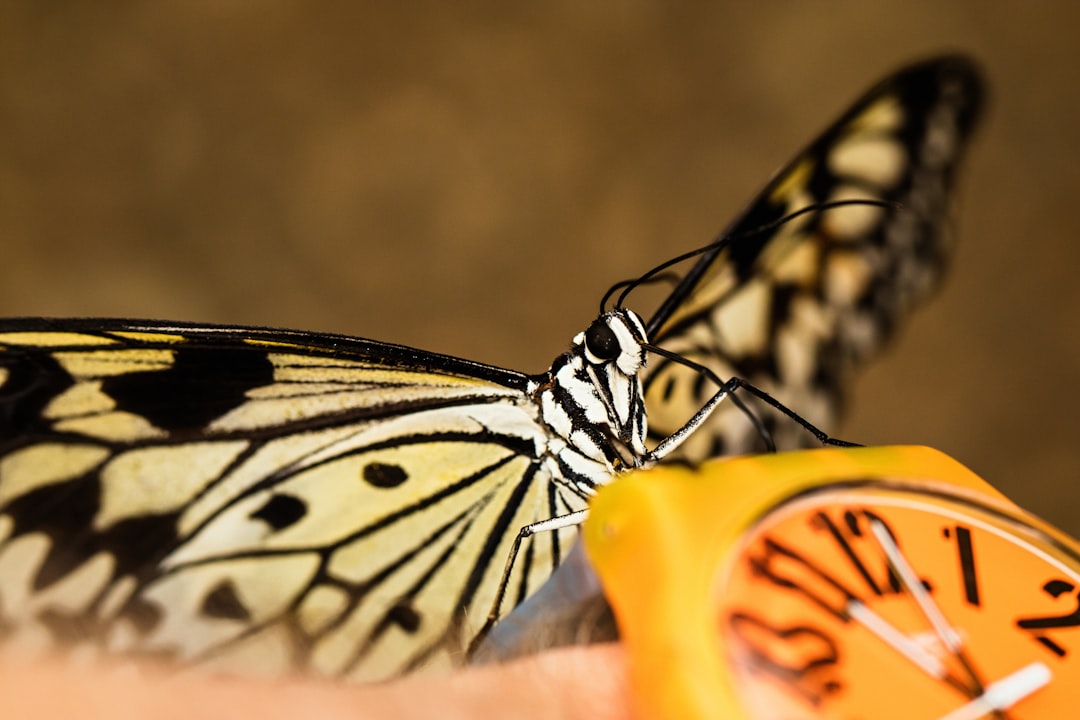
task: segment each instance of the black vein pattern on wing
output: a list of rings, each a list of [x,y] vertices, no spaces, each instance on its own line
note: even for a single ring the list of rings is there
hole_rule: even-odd
[[[36,530],[47,532],[53,541],[52,549],[35,583],[36,589],[41,589],[64,575],[98,550],[106,550],[117,556],[116,577],[146,566],[174,549],[177,539],[175,534],[165,535],[161,528],[174,526],[178,513],[169,518],[157,516],[119,522],[114,530],[98,533],[88,531],[98,508],[101,489],[98,471],[119,452],[146,446],[160,446],[179,442],[172,438],[162,441],[144,441],[131,444],[106,443],[93,438],[88,441],[112,448],[113,452],[93,472],[66,482],[37,489],[26,495],[15,498],[5,510],[13,515],[15,523],[11,538]],[[295,425],[282,425],[258,438],[244,435],[251,443],[218,476],[192,499],[198,499],[229,478],[231,473],[259,450],[266,440],[297,432]],[[429,402],[416,402],[384,406],[377,412],[369,410],[358,414],[362,420],[378,419],[426,409],[476,405],[476,398],[457,398],[452,400]],[[385,448],[425,442],[478,442],[478,435],[461,432],[399,437],[353,450],[350,455]],[[521,438],[486,431],[481,438],[482,442],[502,445],[518,456],[535,456],[535,447]],[[278,484],[291,475],[290,468],[284,468],[247,488],[234,502]],[[357,413],[335,414],[318,424],[304,423],[304,429],[356,422]],[[224,505],[193,531],[193,535],[229,507]],[[63,552],[80,549],[78,556],[65,561]],[[305,469],[336,460],[340,456],[333,456]],[[143,533],[138,542],[130,542],[132,533]],[[156,537],[162,544],[147,542]],[[302,465],[303,455],[293,465]],[[228,439],[229,435],[225,434],[214,439]],[[158,549],[154,553],[148,549],[156,545]],[[317,452],[323,448],[315,448],[309,454]]]
[[[320,555],[320,565],[308,587],[279,614],[246,628],[221,646],[209,648],[193,663],[210,658],[227,647],[278,622],[285,622],[294,638],[295,667],[307,667],[307,656],[319,640],[337,630],[361,604],[365,596],[398,571],[407,566],[426,548],[448,532],[457,528],[455,538],[439,556],[433,559],[421,575],[375,625],[373,630],[355,649],[342,670],[346,675],[370,654],[387,631],[400,624],[396,615],[443,570],[456,548],[482,510],[482,505],[471,506],[406,547],[401,547],[382,569],[362,583],[352,583],[336,577],[327,568],[335,551],[362,537],[371,535],[483,479],[513,460],[506,457],[415,505],[393,514],[327,546],[300,546],[283,549],[259,549],[208,558],[173,568],[158,578],[197,566],[229,560],[309,553]],[[466,582],[455,603],[447,603],[447,607],[468,608],[485,576],[490,576],[492,568],[501,567],[496,551],[500,540],[507,531],[515,510],[535,478],[537,464],[532,464],[515,488],[512,498],[506,504],[488,533],[483,552],[473,558]],[[312,590],[320,586],[332,586],[347,592],[348,602],[337,621],[328,624],[315,633],[305,632],[296,621],[294,614]],[[415,650],[405,670],[416,668],[453,637],[465,617],[451,617],[446,629],[425,646]],[[526,594],[532,590],[523,587],[526,575],[522,575],[520,590]],[[461,574],[460,567],[453,572]]]
[[[515,535],[516,528],[511,527],[513,519],[521,504],[537,471],[537,465],[532,465],[523,481],[516,484],[511,495],[502,508],[487,534],[482,550],[477,556],[470,569],[466,583],[453,606],[458,609],[447,632],[455,632],[466,620],[465,613],[468,609],[485,576],[499,577],[503,558],[496,552],[505,537]],[[408,671],[419,667],[428,656],[444,644],[447,639],[445,635],[424,649],[414,654],[412,663],[408,667]],[[521,585],[527,585],[527,575],[521,575]],[[459,643],[459,647],[464,647],[466,643]]]

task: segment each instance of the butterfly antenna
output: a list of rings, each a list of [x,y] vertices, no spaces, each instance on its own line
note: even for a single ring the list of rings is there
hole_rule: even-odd
[[[736,235],[724,235],[708,244],[670,259],[653,268],[636,279],[618,283],[605,294],[601,303],[601,312],[603,312],[608,299],[616,290],[623,288],[614,307],[623,307],[628,294],[640,285],[650,282],[654,276],[672,266],[699,255],[721,250],[734,241],[767,233],[811,212],[822,212],[846,206],[872,206],[899,210],[904,207],[899,202],[870,199],[846,199],[810,205],[790,213],[778,219]]]
[[[669,282],[673,285],[681,279],[677,273],[673,272],[659,273],[649,278],[634,278],[621,281],[610,287],[603,297],[600,304],[600,315],[604,314],[607,309],[607,301],[613,293],[625,287],[633,285],[652,284],[663,282]]]
[[[749,418],[765,444],[769,452],[775,452],[776,448],[771,433],[757,416],[735,394],[736,390],[743,389],[785,416],[794,421],[812,435],[823,445],[842,447],[860,447],[859,444],[833,438],[761,389],[740,378],[734,377],[725,383],[708,367],[672,352],[650,344],[644,344],[641,346],[648,351],[682,365],[701,374],[721,388],[729,388],[729,396],[734,404]]]

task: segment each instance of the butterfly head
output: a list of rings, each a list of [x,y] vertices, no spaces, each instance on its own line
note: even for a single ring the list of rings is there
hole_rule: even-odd
[[[601,443],[607,446],[610,462],[617,456],[622,466],[637,466],[639,458],[647,452],[644,443],[646,427],[640,372],[645,364],[647,336],[643,321],[638,315],[624,308],[618,308],[600,315],[586,330],[575,337],[573,355],[577,355],[579,367],[587,377],[591,388],[588,395],[599,401],[607,422],[606,441]],[[597,428],[604,424],[597,419]]]
[[[589,328],[575,337],[574,344],[581,347],[588,364],[595,368],[610,368],[625,376],[635,376],[645,363],[646,352],[643,346],[647,339],[644,322],[635,312],[623,308],[619,308],[603,314],[592,323]]]

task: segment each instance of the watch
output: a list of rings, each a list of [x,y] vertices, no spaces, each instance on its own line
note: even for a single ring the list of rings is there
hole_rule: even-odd
[[[802,718],[972,720],[980,718],[1059,718],[1073,715],[1080,683],[1080,543],[1024,511],[954,459],[924,446],[824,449],[713,461],[697,469],[669,466],[631,473],[599,491],[583,531],[586,552],[612,607],[627,651],[632,692],[642,718],[798,719]]]

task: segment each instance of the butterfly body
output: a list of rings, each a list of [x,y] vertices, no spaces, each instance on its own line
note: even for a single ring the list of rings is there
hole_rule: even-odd
[[[720,378],[745,377],[821,427],[831,429],[849,370],[883,343],[909,308],[932,288],[948,252],[942,234],[946,191],[978,108],[980,85],[975,68],[964,58],[942,58],[911,67],[875,88],[773,180],[741,219],[687,271],[660,309],[645,321],[618,303],[577,336],[546,373],[530,375],[419,350],[361,339],[291,331],[122,320],[0,320],[0,652],[144,656],[237,672],[302,672],[364,680],[455,664],[493,606],[510,549],[521,527],[584,511],[595,488],[623,471],[671,456],[690,458],[759,449],[757,432],[704,375],[664,357],[646,359],[646,343],[695,361]],[[569,550],[573,527],[528,537],[506,578],[507,607],[519,603],[542,583]],[[846,207],[771,227],[769,223],[802,208],[849,196],[911,207]],[[778,446],[803,444],[775,429]]]

